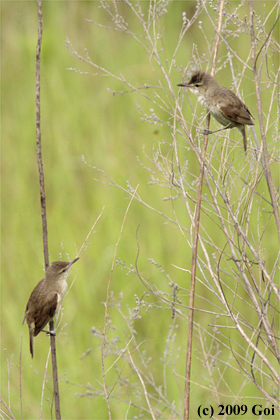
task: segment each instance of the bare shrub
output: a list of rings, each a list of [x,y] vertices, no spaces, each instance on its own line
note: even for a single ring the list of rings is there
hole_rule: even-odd
[[[186,252],[192,253],[195,231],[195,211],[199,199],[201,204],[198,240],[194,328],[196,347],[192,352],[193,359],[205,368],[203,378],[196,374],[191,381],[191,389],[198,386],[219,403],[225,400],[237,405],[246,395],[246,386],[252,382],[264,397],[265,404],[272,403],[279,410],[279,284],[279,217],[278,213],[279,189],[277,175],[279,159],[279,43],[274,36],[274,25],[279,12],[279,3],[270,4],[265,16],[243,3],[230,2],[220,15],[213,2],[195,2],[183,12],[180,31],[172,53],[167,53],[165,46],[168,33],[163,32],[166,21],[171,18],[178,3],[169,1],[137,2],[100,1],[100,6],[106,14],[105,23],[90,21],[101,29],[124,33],[142,47],[154,78],[154,84],[133,84],[126,75],[116,75],[92,60],[87,50],[84,56],[79,54],[67,39],[66,46],[76,57],[94,68],[94,76],[106,75],[122,85],[124,89],[111,91],[112,95],[136,93],[147,101],[147,106],[137,105],[142,120],[157,127],[167,127],[170,135],[155,146],[152,155],[139,158],[139,162],[150,174],[150,184],[170,193],[164,197],[164,203],[171,204],[173,215],[162,210],[162,202],[157,207],[144,200],[133,185],[120,185],[101,170],[93,166],[97,179],[123,191],[151,212],[155,212],[168,224],[173,227],[173,238],[184,236]],[[86,394],[105,395],[111,419],[110,404],[115,398],[125,403],[130,417],[132,411],[136,418],[182,418],[185,373],[178,369],[177,358],[184,358],[185,350],[178,345],[176,329],[180,323],[186,326],[188,321],[190,267],[184,263],[177,269],[185,273],[185,285],[169,277],[161,263],[150,259],[151,264],[159,270],[170,291],[160,290],[138,270],[138,255],[136,263],[126,265],[124,261],[114,259],[113,270],[118,264],[127,274],[138,276],[149,293],[141,297],[135,296],[135,308],[122,309],[121,298],[117,301],[108,287],[107,314],[104,331],[93,328],[93,335],[100,339],[103,358],[115,355],[115,361],[108,370],[103,366],[103,390],[89,388]],[[209,72],[215,48],[215,33],[219,16],[223,16],[216,62],[216,79],[225,86],[220,76],[226,68],[232,82],[231,89],[244,100],[255,117],[254,139],[248,132],[249,144],[247,155],[243,153],[242,141],[236,130],[229,130],[210,136],[205,159],[202,155],[202,130],[206,112],[197,106],[196,99],[178,89],[175,84],[188,79],[194,70],[199,69]],[[159,384],[151,366],[150,355],[142,351],[137,338],[136,320],[145,312],[155,308],[161,312],[171,309],[173,317],[161,359],[163,378]],[[111,306],[116,308],[125,325],[126,337],[119,338],[117,324],[109,314]],[[191,54],[182,61],[182,49],[186,48],[186,41],[195,28],[200,43],[193,43]],[[200,166],[204,167],[203,188],[201,197],[197,196]],[[171,381],[177,383],[178,399],[168,397]],[[116,372],[116,380],[113,386],[107,385],[107,376],[113,368]],[[141,256],[141,242],[138,247]]]

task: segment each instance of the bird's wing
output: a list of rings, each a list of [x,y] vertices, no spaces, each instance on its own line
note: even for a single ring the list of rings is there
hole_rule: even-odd
[[[44,306],[37,309],[36,313],[34,315],[34,321],[35,325],[34,332],[34,336],[36,336],[46,325],[53,317],[57,308],[58,297],[56,292],[53,292],[52,294],[48,296],[48,298],[45,302]]]
[[[250,112],[246,106],[244,104],[244,107],[240,108],[234,107],[236,106],[230,107],[222,107],[220,108],[222,113],[229,119],[234,122],[240,124],[250,125],[254,125],[254,122],[252,121]]]
[[[31,294],[27,303],[23,320],[22,325],[23,325],[25,321],[30,315],[30,305],[33,306],[31,303],[32,302],[35,300],[35,301],[39,298],[37,297],[42,295],[42,291],[44,287],[45,282],[45,278],[39,282],[33,290]],[[32,316],[33,318],[33,313]]]
[[[245,104],[231,91],[227,89],[227,95],[230,95],[231,102],[231,106],[226,106],[226,104],[224,100],[221,101],[220,105],[220,109],[223,114],[229,119],[236,123],[250,125],[254,125],[253,121],[252,121],[251,117],[254,118]]]

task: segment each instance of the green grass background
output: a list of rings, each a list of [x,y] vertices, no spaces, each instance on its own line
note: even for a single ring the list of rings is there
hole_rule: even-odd
[[[74,258],[96,218],[105,204],[105,210],[90,239],[90,246],[72,271],[68,284],[77,277],[64,302],[63,322],[68,324],[57,342],[57,350],[62,417],[66,419],[105,419],[108,415],[103,397],[77,397],[74,393],[82,393],[86,388],[78,386],[89,383],[101,389],[101,356],[99,343],[91,333],[92,326],[102,330],[104,323],[104,302],[115,246],[129,199],[122,191],[94,180],[98,173],[83,163],[82,156],[91,165],[102,169],[117,182],[125,187],[127,179],[134,188],[139,184],[138,191],[143,198],[167,214],[172,215],[172,204],[161,200],[171,192],[149,184],[149,174],[137,163],[137,156],[145,162],[144,151],[149,156],[159,140],[173,142],[169,130],[163,126],[158,129],[141,121],[136,106],[137,102],[148,112],[152,104],[135,94],[113,95],[106,90],[125,89],[113,79],[79,74],[65,69],[74,67],[92,73],[97,71],[72,56],[65,46],[65,37],[69,38],[75,49],[83,55],[86,47],[93,61],[116,74],[122,73],[137,84],[154,83],[154,76],[144,51],[126,34],[99,28],[88,22],[84,18],[107,23],[104,11],[100,10],[98,2],[44,2],[43,7],[43,35],[41,73],[42,150],[46,190],[50,261]],[[37,2],[1,2],[2,44],[2,192],[1,337],[1,392],[16,418],[21,418],[20,395],[20,374],[23,399],[23,416],[27,419],[39,419],[42,379],[50,340],[42,334],[35,339],[35,355],[32,361],[29,355],[27,325],[21,326],[25,306],[32,289],[43,276],[43,255],[35,131],[35,62],[37,35]],[[138,235],[141,250],[139,266],[149,280],[162,290],[169,292],[168,281],[146,260],[153,257],[179,285],[189,287],[189,275],[171,266],[190,267],[191,255],[182,236],[170,226],[162,225],[165,220],[134,201],[128,214],[117,254],[127,265],[134,264],[137,252],[136,231],[140,224]],[[164,379],[160,361],[171,322],[171,311],[158,311],[154,308],[136,322],[139,341],[152,357],[151,369],[159,384]],[[174,50],[180,29],[182,12],[193,13],[195,2],[174,2],[169,7],[168,17],[164,18],[166,56]],[[142,296],[145,290],[137,276],[126,276],[119,266],[114,272],[111,289],[116,297],[123,292],[123,313],[127,311],[126,304],[134,308],[134,295]],[[193,41],[199,44],[199,32],[193,27],[177,55],[177,64],[183,67],[190,59]],[[213,398],[208,390],[194,386],[192,395],[193,419],[200,401]],[[52,379],[49,375],[45,393],[42,418],[50,418],[49,410],[52,403]],[[187,347],[187,325],[179,320],[176,346]],[[175,401],[181,411],[182,396],[175,382],[170,381],[168,398]],[[123,318],[112,308],[112,321],[125,344]],[[127,408],[126,403],[112,402],[113,418],[124,418]],[[185,364],[184,351],[179,356],[175,368],[182,373],[182,378],[177,378],[182,393]],[[202,373],[200,363],[194,357],[193,380],[199,382]],[[262,397],[255,388],[247,385],[246,394],[255,398]],[[174,85],[182,80],[179,70],[171,75]],[[86,358],[79,359],[89,347],[94,351]],[[123,4],[123,12],[128,19],[135,20]],[[178,207],[178,217],[185,218],[183,207]],[[201,53],[208,53],[205,43],[200,42]],[[206,325],[213,319],[205,318],[201,321]],[[247,105],[255,113],[253,101]],[[236,40],[236,48],[242,48]],[[240,388],[237,380],[236,391]]]

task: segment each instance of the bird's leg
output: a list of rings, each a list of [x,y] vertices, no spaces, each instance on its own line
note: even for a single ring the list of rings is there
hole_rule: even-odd
[[[54,336],[56,335],[56,331],[54,330],[42,330],[44,329],[40,330],[44,332],[47,334]]]
[[[50,329],[51,330],[42,330],[44,329],[40,330],[43,331],[47,334],[51,335],[52,336],[56,336],[56,330],[54,326],[54,319],[53,317],[50,321],[49,325]],[[61,305],[59,305],[59,308],[58,306],[57,310],[54,315],[56,315],[57,319],[58,319],[61,309]]]
[[[220,129],[212,131],[213,130],[206,130],[208,129],[202,130],[202,134],[205,135],[207,135],[222,131],[227,129],[230,128],[230,124],[229,124],[224,127]]]

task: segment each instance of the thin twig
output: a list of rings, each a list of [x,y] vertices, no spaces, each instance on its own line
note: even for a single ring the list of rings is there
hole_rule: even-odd
[[[22,365],[22,335],[21,333],[21,338],[20,355],[19,365],[20,379],[19,377],[20,383],[20,398],[21,416],[22,420],[24,419],[23,412],[23,403],[22,386],[22,370],[23,372]]]
[[[272,207],[276,223],[278,234],[279,244],[280,242],[280,224],[279,209],[275,195],[274,188],[270,168],[266,139],[264,128],[263,120],[263,116],[261,104],[260,88],[259,85],[257,67],[257,60],[259,56],[261,49],[256,57],[255,48],[255,43],[254,22],[253,18],[254,14],[253,6],[253,2],[254,1],[250,0],[250,17],[251,33],[252,55],[253,71],[255,84],[255,88],[257,100],[258,116],[260,128],[262,143],[264,162],[265,167],[264,167],[269,193],[270,194]],[[277,19],[263,45],[267,42],[278,19]]]
[[[151,404],[150,405],[149,395],[148,393],[143,379],[136,364],[134,363],[133,359],[129,350],[129,348],[127,348],[128,353],[130,361],[141,383],[145,398],[151,415],[153,420],[156,420]]]
[[[101,216],[105,208],[105,206],[104,205],[100,213],[93,224],[91,228],[82,245],[78,253],[77,252],[77,257],[81,257],[80,256],[85,246],[88,239],[92,233],[92,232],[94,228]]]
[[[37,0],[38,12],[38,36],[36,56],[36,142],[37,158],[39,174],[40,191],[41,211],[42,221],[43,241],[44,253],[45,269],[46,271],[49,265],[48,242],[47,225],[46,204],[46,200],[44,182],[44,177],[42,157],[41,146],[41,132],[40,109],[40,64],[41,56],[42,34],[42,27],[43,23],[42,16],[42,0]],[[53,381],[55,404],[56,419],[61,420],[59,395],[57,367],[55,343],[55,336],[50,334],[50,339],[52,355]],[[52,319],[48,325],[51,332],[54,328],[54,323]]]
[[[43,239],[45,270],[49,267],[48,243],[47,223],[46,208],[46,200],[44,182],[44,177],[42,157],[41,146],[41,131],[40,108],[40,65],[41,55],[42,33],[42,0],[37,0],[38,10],[38,36],[36,56],[36,143],[37,159],[39,174],[40,193],[41,209],[42,223]]]
[[[196,281],[197,256],[199,237],[199,231],[201,208],[202,191],[204,176],[204,169],[208,140],[208,135],[204,135],[204,140],[200,168],[200,172],[198,182],[197,202],[195,210],[194,227],[194,234],[192,250],[192,257],[191,280],[190,288],[189,311],[188,336],[186,365],[185,384],[184,415],[184,420],[189,420],[190,410],[190,388],[191,366],[192,344],[193,334],[194,312],[195,285]],[[212,74],[214,76],[220,40],[220,36],[222,25],[222,21],[224,4],[224,0],[221,0],[219,12],[219,16],[216,43],[214,50],[212,69]],[[208,113],[206,121],[206,129],[208,130],[210,122],[210,114]]]
[[[107,287],[107,295],[105,305],[104,327],[103,329],[102,352],[102,368],[103,384],[103,388],[107,406],[108,411],[109,419],[111,419],[111,413],[109,401],[109,396],[107,390],[106,381],[105,358],[106,335],[108,320],[108,312],[110,293],[110,288],[116,260],[116,255],[118,247],[122,234],[126,218],[130,207],[135,195],[137,191],[138,186],[137,186],[130,200],[125,213],[123,219],[119,235],[115,248],[114,256],[113,257],[110,275]]]
[[[16,420],[16,419],[13,414],[10,408],[6,403],[0,394],[0,403],[2,403],[6,409],[8,411],[6,411],[0,407],[0,412],[4,414],[8,419],[12,420]]]

